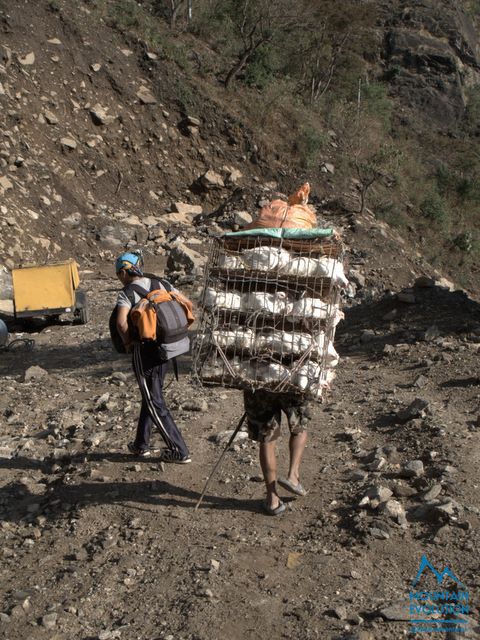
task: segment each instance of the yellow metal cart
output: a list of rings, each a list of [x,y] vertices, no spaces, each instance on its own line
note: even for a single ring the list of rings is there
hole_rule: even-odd
[[[78,288],[80,281],[77,263],[72,258],[71,260],[46,265],[17,268],[12,271],[14,310],[16,318],[26,318],[40,316],[56,316],[66,313],[72,313],[83,325],[89,321],[89,313],[85,291]]]

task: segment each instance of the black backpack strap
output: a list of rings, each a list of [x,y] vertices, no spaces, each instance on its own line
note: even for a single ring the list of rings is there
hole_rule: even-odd
[[[165,290],[169,292],[173,290],[174,287],[173,287],[169,281],[154,274],[146,273],[144,273],[144,277],[147,277],[151,279],[152,283],[152,290],[156,288],[158,289],[159,288],[158,284],[161,284]],[[155,281],[156,286],[153,286],[153,285]]]
[[[179,379],[178,368],[177,358],[175,357],[171,359],[175,377],[178,383]]]
[[[132,283],[123,288],[123,290],[134,307],[134,298],[133,293],[137,293],[142,299],[148,295],[149,291],[138,285]]]
[[[162,278],[158,278],[154,280],[152,280],[152,286],[154,281],[156,285],[156,289],[160,287],[157,285],[162,285],[164,289],[168,292],[171,292],[173,289],[173,287],[168,280]]]

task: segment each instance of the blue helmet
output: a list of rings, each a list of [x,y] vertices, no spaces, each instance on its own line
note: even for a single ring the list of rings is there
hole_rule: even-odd
[[[133,252],[124,252],[116,259],[115,266],[116,271],[117,275],[123,268],[131,275],[143,275],[142,266],[143,268],[143,259],[141,253]]]

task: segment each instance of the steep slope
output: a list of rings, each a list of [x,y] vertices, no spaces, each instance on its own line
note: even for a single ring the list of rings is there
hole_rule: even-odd
[[[209,207],[216,197],[205,191],[201,199],[195,194],[195,182],[213,165],[227,180],[233,171],[232,186],[237,179],[235,171],[245,162],[245,150],[251,143],[242,130],[206,102],[194,121],[186,120],[178,105],[175,65],[162,62],[138,43],[128,44],[81,3],[78,11],[68,3],[63,3],[60,11],[51,10],[52,2],[14,3],[2,15],[1,117],[2,237],[0,248],[7,255],[7,265],[71,254],[96,258],[103,248],[120,248],[129,243],[145,244],[147,240],[162,240],[166,229],[176,218],[159,217],[171,210],[172,201],[180,200]],[[177,219],[184,223],[192,219],[181,215]]]
[[[431,242],[431,235],[425,241],[412,225],[406,245],[399,234],[368,214],[358,216],[359,185],[327,170],[328,162],[341,165],[343,152],[333,137],[310,172],[298,167],[294,155],[287,155],[288,144],[296,146],[285,129],[285,138],[269,140],[249,126],[232,92],[225,94],[213,75],[200,68],[186,74],[172,56],[165,55],[161,47],[151,52],[143,40],[118,31],[102,14],[99,3],[83,2],[74,8],[70,2],[22,2],[16,0],[0,13],[2,36],[0,90],[2,138],[0,144],[1,240],[2,263],[10,267],[23,263],[73,255],[85,265],[111,256],[125,246],[142,245],[151,255],[168,256],[177,240],[191,240],[200,251],[207,235],[218,230],[214,221],[231,226],[238,211],[253,213],[261,198],[279,189],[288,190],[307,177],[312,183],[314,200],[322,219],[345,230],[356,230],[351,243],[367,256],[372,274],[393,264],[396,268],[387,277],[392,288],[406,286],[416,274],[433,272],[430,266],[422,263],[421,253]],[[464,14],[452,6],[445,13],[425,2],[406,9],[402,3],[386,3],[378,7],[386,16],[378,32],[376,73],[401,69],[401,74],[393,74],[391,87],[405,106],[405,122],[416,126],[416,114],[431,116],[424,94],[432,96],[430,104],[446,115],[458,107],[439,106],[444,99],[457,106],[465,86],[476,78],[477,42]],[[185,33],[184,49],[195,59],[215,61],[217,55]],[[443,67],[433,73],[427,63],[439,47],[448,47],[445,58],[452,61],[446,81]],[[455,279],[460,258],[456,254],[452,262],[442,257],[439,263]],[[415,33],[428,33],[430,49],[416,38]],[[392,243],[376,242],[372,236],[391,236]],[[160,37],[166,37],[167,27],[157,19]],[[475,279],[467,279],[471,292],[476,290]],[[444,91],[446,84],[459,90],[453,98],[452,90]],[[404,260],[397,262],[399,246]],[[395,282],[394,272],[404,274]]]

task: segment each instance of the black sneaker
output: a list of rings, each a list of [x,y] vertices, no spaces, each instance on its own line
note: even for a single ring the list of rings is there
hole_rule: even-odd
[[[165,463],[186,464],[191,463],[191,458],[187,455],[182,457],[180,453],[174,450],[170,449],[162,449],[160,456],[160,461]]]
[[[127,446],[129,451],[133,454],[138,456],[141,457],[150,457],[151,453],[149,449],[145,448],[140,448],[136,446],[134,442],[130,442]]]

